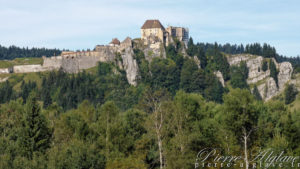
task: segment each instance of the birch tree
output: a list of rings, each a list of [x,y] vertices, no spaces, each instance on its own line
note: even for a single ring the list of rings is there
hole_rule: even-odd
[[[162,89],[157,91],[153,91],[152,89],[148,89],[144,94],[143,100],[142,100],[141,104],[145,110],[147,112],[151,115],[150,116],[147,127],[150,133],[154,133],[157,145],[158,146],[159,160],[160,169],[166,168],[165,163],[164,147],[163,143],[164,135],[163,128],[165,127],[166,123],[166,115],[167,117],[166,111],[163,110],[163,104],[169,99],[169,95],[167,91]]]
[[[259,111],[254,98],[248,90],[235,89],[231,91],[231,92],[224,96],[224,104],[225,110],[224,108],[226,119],[225,117],[225,122],[226,128],[233,132],[237,141],[241,143],[241,150],[243,151],[245,166],[246,169],[250,168],[249,167],[249,149],[251,148],[251,144],[254,140],[251,140],[255,130],[259,127],[258,122]]]

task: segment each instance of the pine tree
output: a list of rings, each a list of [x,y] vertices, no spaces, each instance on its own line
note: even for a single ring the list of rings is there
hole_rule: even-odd
[[[262,65],[262,70],[265,72],[268,68],[268,63],[264,58]]]
[[[296,88],[293,84],[291,84],[287,85],[287,86],[284,93],[285,97],[285,104],[289,104],[293,102],[295,100],[296,96],[298,93],[297,89]]]
[[[270,66],[269,64],[270,72],[270,77],[272,77],[275,81],[278,88],[278,77],[277,77],[279,72],[278,71],[275,64],[273,60],[270,60]]]
[[[49,89],[45,89],[43,95],[42,99],[44,104],[43,103],[43,108],[47,108],[48,106],[52,104],[52,100]]]
[[[29,97],[25,106],[25,110],[23,115],[22,126],[19,142],[21,149],[20,148],[21,154],[30,159],[32,159],[34,151],[35,152],[45,152],[46,149],[50,147],[50,145],[52,134],[52,129],[49,128],[47,122],[45,118],[41,113],[41,110],[39,105],[37,101],[37,97],[35,93],[31,93]]]
[[[186,59],[181,70],[180,81],[180,88],[187,92],[191,92],[192,91],[192,87],[191,85],[194,79],[192,79],[193,73],[198,70],[198,68],[195,62],[191,59]]]

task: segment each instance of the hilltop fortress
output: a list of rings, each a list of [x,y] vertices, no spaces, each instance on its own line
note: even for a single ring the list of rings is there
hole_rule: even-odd
[[[165,46],[173,42],[175,38],[182,42],[186,45],[189,37],[187,28],[175,27],[169,27],[165,29],[159,20],[147,20],[141,28],[141,38],[133,40],[131,38],[127,37],[124,41],[120,42],[116,37],[107,45],[97,45],[93,50],[73,52],[71,51],[63,51],[60,56],[43,57],[43,65],[20,65],[9,68],[4,69],[0,69],[0,74],[9,73],[20,73],[37,72],[55,70],[62,68],[65,72],[72,73],[77,73],[85,69],[91,68],[96,66],[98,62],[113,62],[117,64],[119,68],[125,70],[127,74],[127,78],[129,83],[136,86],[136,80],[138,76],[138,66],[134,57],[133,49],[135,45],[140,47],[142,45],[146,56],[148,56],[149,60],[154,57],[165,57]]]
[[[181,41],[187,46],[188,41],[189,37],[189,30],[186,28],[181,27],[177,27],[169,26],[166,30],[160,22],[159,20],[147,20],[144,24],[141,29],[141,39],[145,41],[144,42],[145,45],[157,42],[161,42],[166,46],[167,46],[174,41],[174,37],[175,38],[180,41]]]
[[[74,52],[70,51],[63,51],[60,56],[43,57],[43,64],[29,65],[18,65],[8,68],[0,69],[0,74],[38,72],[56,70],[61,69],[66,72],[71,73],[77,73],[85,69],[88,69],[97,66],[98,62],[111,62],[118,66],[118,68],[126,72],[128,83],[132,85],[137,85],[137,79],[139,79],[139,68],[134,53],[134,49],[138,49],[144,52],[145,59],[151,62],[152,59],[156,57],[166,58],[166,46],[175,42],[179,42],[183,44],[181,49],[180,49],[183,56],[187,57],[186,50],[189,37],[189,31],[187,28],[170,26],[166,28],[161,24],[159,20],[148,20],[141,26],[141,37],[136,39],[132,39],[128,37],[124,40],[122,42],[115,38],[107,45],[98,45],[92,50]],[[293,69],[291,63],[287,62],[277,63],[275,59],[273,59],[278,71],[278,87],[276,84],[274,79],[270,76],[270,70],[260,72],[264,58],[260,56],[256,56],[247,54],[239,54],[237,55],[226,55],[229,65],[238,65],[242,61],[246,61],[249,72],[249,76],[246,82],[250,85],[256,84],[259,91],[263,99],[266,100],[270,99],[278,94],[283,90],[286,83],[293,83],[300,88],[300,81],[291,80]],[[224,87],[226,85],[221,72],[217,71],[215,73]],[[200,61],[197,56],[191,56],[191,57],[200,68]],[[0,78],[0,83],[8,79],[8,76],[3,79]]]

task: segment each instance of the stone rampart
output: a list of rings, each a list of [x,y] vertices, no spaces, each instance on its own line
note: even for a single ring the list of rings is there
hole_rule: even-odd
[[[0,74],[6,74],[10,73],[9,68],[1,68],[0,70]]]
[[[23,73],[38,72],[42,72],[44,71],[51,70],[51,69],[44,67],[43,66],[38,64],[39,65],[21,65],[13,66],[13,72],[16,73]]]

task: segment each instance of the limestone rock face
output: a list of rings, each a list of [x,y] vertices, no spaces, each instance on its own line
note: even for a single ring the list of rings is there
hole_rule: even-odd
[[[195,63],[197,64],[198,68],[201,68],[201,61],[197,58],[199,57],[195,56],[193,58]]]
[[[239,65],[241,61],[245,61],[249,59],[251,55],[237,54],[239,55],[227,56],[227,60],[230,65],[230,66],[235,65]]]
[[[257,87],[259,91],[260,94],[264,100],[268,100],[277,95],[279,90],[278,90],[275,80],[273,78],[269,77],[266,81],[267,82],[260,85]]]
[[[151,62],[153,58],[158,57],[166,58],[166,54],[165,50],[163,46],[163,43],[159,42],[154,42],[150,44],[144,49],[144,51],[145,59],[149,62]]]
[[[0,74],[6,74],[10,73],[9,68],[4,68],[0,69]]]
[[[5,78],[0,78],[0,83],[7,81],[9,77],[3,77]]]
[[[257,82],[266,78],[270,75],[270,71],[268,70],[264,72],[261,67],[262,66],[263,58],[262,56],[255,56],[247,54],[238,54],[240,55],[235,55],[228,57],[227,56],[228,63],[229,61],[230,66],[235,65],[239,65],[241,61],[245,61],[249,70],[249,72],[247,82],[248,84],[252,84],[257,83]]]
[[[239,65],[241,61],[245,61],[249,70],[249,72],[247,82],[249,84],[254,84],[258,83],[258,89],[261,95],[264,100],[268,100],[280,93],[284,88],[285,84],[291,80],[291,78],[293,70],[291,63],[287,62],[277,63],[275,59],[273,57],[272,59],[275,64],[278,71],[279,71],[278,76],[278,87],[274,79],[270,77],[270,71],[269,69],[265,71],[262,70],[262,66],[264,58],[261,56],[257,56],[246,54],[239,54],[237,55],[227,56],[227,59],[230,65]]]
[[[245,62],[247,62],[247,66],[249,70],[249,72],[247,82],[249,84],[257,83],[258,81],[262,80],[270,75],[270,70],[268,70],[264,72],[261,67],[262,66],[263,58],[264,57],[259,56],[258,57],[249,59]]]
[[[126,72],[127,79],[129,83],[130,84],[136,86],[137,84],[136,79],[137,81],[138,73],[138,66],[136,61],[133,57],[134,53],[133,54],[133,50],[130,46],[130,48],[126,48],[124,54],[123,52],[121,56],[122,58],[123,67]]]
[[[283,62],[279,64],[278,82],[278,85],[280,90],[284,89],[284,85],[290,80],[291,80],[293,69],[293,68],[290,62]]]
[[[225,87],[225,84],[223,76],[221,72],[219,71],[218,71],[214,72],[214,73],[219,80],[223,87]]]

